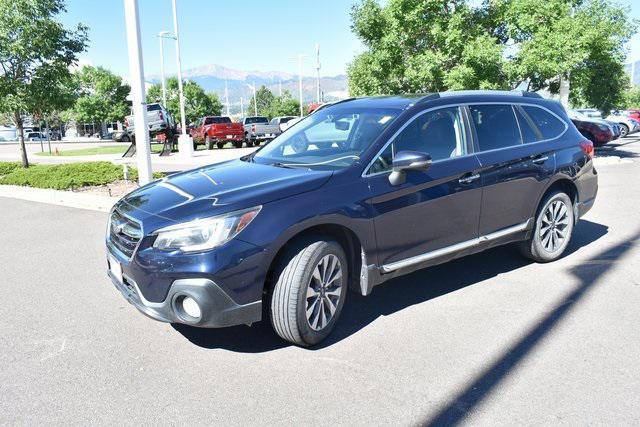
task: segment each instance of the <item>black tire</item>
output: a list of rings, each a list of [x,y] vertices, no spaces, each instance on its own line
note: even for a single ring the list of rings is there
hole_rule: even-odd
[[[126,135],[123,135],[121,138],[121,142],[130,142],[130,138]]]
[[[561,257],[570,241],[575,223],[575,219],[574,208],[570,198],[567,194],[561,191],[555,191],[545,196],[542,201],[536,215],[534,226],[529,239],[521,243],[520,248],[523,255],[537,262],[543,263],[554,261]],[[557,216],[554,217],[555,206],[558,206]],[[555,242],[558,242],[557,247]]]
[[[284,257],[274,277],[276,282],[271,294],[269,309],[269,316],[274,330],[283,339],[298,345],[305,346],[315,345],[327,337],[333,329],[344,305],[348,288],[348,265],[344,250],[337,242],[329,240],[310,240],[298,252]],[[323,264],[328,266],[324,270],[327,276],[332,276],[324,281],[330,283],[325,287],[320,279]],[[338,270],[334,270],[330,265],[337,266]],[[312,310],[307,318],[307,309]],[[341,273],[338,279],[336,271]],[[339,290],[339,295],[334,295]]]
[[[224,147],[225,143],[226,142],[217,142],[216,145],[218,149],[222,149]]]
[[[624,138],[625,137],[629,134],[629,127],[625,124],[623,123],[619,123],[620,129],[620,138]]]
[[[246,142],[246,146],[249,147],[253,147],[254,145],[254,141],[253,141],[249,139]],[[256,146],[258,145],[256,141]]]
[[[241,141],[234,141],[234,144],[235,148],[242,148],[243,142]]]
[[[205,147],[206,145],[207,149],[212,150],[214,146],[214,144],[213,142],[207,134],[205,137]]]

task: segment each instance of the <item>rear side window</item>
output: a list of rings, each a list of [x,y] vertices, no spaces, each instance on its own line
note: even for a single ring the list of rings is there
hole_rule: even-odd
[[[522,144],[520,132],[514,111],[511,105],[471,105],[469,107],[473,122],[475,126],[480,151],[484,151],[503,148]]]
[[[519,107],[516,107],[515,110],[524,143],[530,143],[539,141],[543,139],[542,135],[535,126],[532,122],[522,111]]]
[[[558,137],[565,131],[566,127],[565,123],[552,114],[542,108],[531,106],[522,106],[522,108],[526,114],[536,126],[542,135],[543,139],[553,139]]]
[[[147,107],[147,111],[157,111],[161,110],[161,108],[160,104],[148,104]]]
[[[266,123],[270,122],[269,121],[266,117],[247,117],[245,123],[247,124]]]

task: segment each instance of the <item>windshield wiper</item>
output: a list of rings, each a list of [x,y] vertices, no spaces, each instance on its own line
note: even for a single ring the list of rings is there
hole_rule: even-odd
[[[301,168],[309,169],[303,164],[287,164],[279,162],[275,162],[270,164],[270,165],[276,167],[294,169],[299,168],[303,167]]]

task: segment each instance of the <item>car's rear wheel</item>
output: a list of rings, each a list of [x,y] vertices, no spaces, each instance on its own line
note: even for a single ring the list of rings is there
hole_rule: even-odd
[[[547,195],[543,200],[537,214],[531,236],[527,241],[522,242],[521,249],[525,256],[537,262],[548,262],[553,261],[561,257],[570,241],[575,222],[573,205],[569,196],[560,190]]]
[[[224,147],[225,143],[226,142],[217,142],[216,145],[218,149],[222,149]]]
[[[234,143],[233,143],[236,149],[237,148],[242,148],[243,142],[244,141],[234,141]]]
[[[619,124],[620,128],[620,137],[622,138],[628,135],[629,131],[629,127],[625,124],[621,123]]]
[[[126,135],[123,135],[121,139],[121,142],[130,142],[130,138]]]
[[[344,250],[336,241],[317,240],[309,242],[298,252],[284,259],[274,278],[276,283],[271,294],[270,309],[270,317],[273,328],[281,338],[302,346],[314,345],[326,338],[333,329],[339,317],[346,298],[348,278],[348,265]]]

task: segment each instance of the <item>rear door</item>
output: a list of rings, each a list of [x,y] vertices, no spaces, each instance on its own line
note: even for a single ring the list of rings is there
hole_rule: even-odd
[[[552,141],[545,141],[543,134],[525,110],[532,108],[534,113],[547,112],[536,106],[523,106],[507,104],[479,104],[468,107],[474,131],[475,148],[482,167],[481,171],[483,191],[479,231],[481,236],[512,227],[524,226],[529,218],[534,215],[539,194],[546,186],[555,169],[555,160]]]
[[[378,262],[390,268],[394,263],[473,239],[478,236],[478,226],[481,201],[481,183],[478,173],[480,165],[475,156],[469,153],[470,136],[465,125],[464,112],[460,107],[444,107],[423,112],[405,125],[373,162],[366,175],[372,194],[370,205],[374,212],[374,220],[378,250]],[[393,156],[400,151],[406,150],[420,151],[432,155],[433,163],[427,171],[407,171],[405,184],[395,186],[390,184],[389,177]]]

